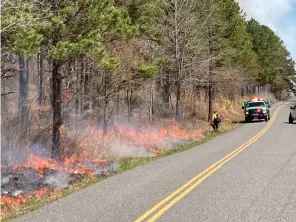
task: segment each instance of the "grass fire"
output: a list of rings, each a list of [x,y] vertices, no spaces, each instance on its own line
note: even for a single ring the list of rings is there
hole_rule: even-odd
[[[184,130],[174,122],[166,126],[161,123],[154,127],[150,126],[133,126],[130,124],[115,124],[106,131],[104,131],[94,124],[88,123],[84,128],[83,134],[78,128],[67,129],[65,126],[61,131],[61,134],[73,137],[78,141],[75,152],[69,147],[64,147],[65,153],[65,157],[60,161],[48,158],[38,154],[26,145],[26,158],[23,162],[15,160],[1,166],[1,202],[2,216],[10,215],[11,212],[26,205],[30,201],[42,198],[57,198],[62,196],[64,190],[68,189],[73,185],[81,183],[86,180],[99,178],[116,173],[119,166],[119,159],[122,157],[139,157],[156,156],[164,153],[178,144],[185,144],[192,141],[197,141],[204,138],[200,129],[188,130]],[[72,150],[72,153],[66,152]]]

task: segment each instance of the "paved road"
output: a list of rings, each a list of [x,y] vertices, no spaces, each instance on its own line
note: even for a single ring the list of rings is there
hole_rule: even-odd
[[[285,105],[280,111],[271,127],[264,135],[233,159],[215,172],[190,193],[174,205],[157,220],[161,221],[277,221],[296,221],[296,124],[287,124],[288,119],[289,107]],[[106,221],[134,221],[145,212],[200,172],[229,153],[254,136],[268,124],[264,122],[246,124],[233,131],[224,134],[207,143],[181,153],[157,160],[114,177],[110,178],[48,205],[24,216],[14,221],[49,221],[54,222],[63,221],[76,222],[87,221],[91,222]],[[273,110],[277,107],[282,104],[275,104]]]

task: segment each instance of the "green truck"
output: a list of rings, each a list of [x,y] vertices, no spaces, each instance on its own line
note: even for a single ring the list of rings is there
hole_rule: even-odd
[[[243,106],[242,107],[243,111],[244,110],[245,117],[245,121],[246,123],[251,121],[255,119],[260,120],[265,120],[267,123],[270,119],[270,106],[271,108],[269,101],[262,98],[258,98],[256,97],[249,100],[250,101],[245,101]]]

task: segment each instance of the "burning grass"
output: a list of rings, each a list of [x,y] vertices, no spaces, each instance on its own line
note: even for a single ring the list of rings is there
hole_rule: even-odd
[[[26,206],[32,202],[32,200],[37,201],[41,198],[54,199],[62,196],[63,190],[68,189],[71,185],[81,183],[90,179],[94,180],[94,179],[114,173],[116,168],[116,163],[113,161],[108,161],[104,159],[92,158],[90,156],[86,155],[78,159],[77,157],[65,158],[63,162],[58,162],[51,159],[45,159],[30,153],[26,162],[2,166],[1,171],[1,216],[5,216],[16,215],[26,209]]]
[[[156,127],[132,127],[129,125],[116,125],[104,133],[96,126],[89,124],[84,134],[78,134],[73,130],[69,133],[69,128],[67,133],[75,137],[79,139],[79,145],[83,151],[78,154],[73,154],[61,162],[31,154],[30,154],[25,162],[1,166],[1,215],[5,220],[36,209],[41,206],[105,178],[149,162],[155,159],[175,153],[180,152],[208,141],[219,134],[216,133],[209,133],[203,134],[200,129],[188,130],[181,129],[176,123],[167,126],[159,125]],[[119,152],[119,157],[115,158],[107,155],[109,152]],[[68,129],[63,129],[64,133]],[[94,152],[85,152],[89,150]]]
[[[54,199],[51,195],[58,197],[62,196],[63,192],[73,185],[83,183],[90,180],[95,181],[99,178],[116,173],[118,166],[117,159],[122,165],[121,171],[126,170],[124,160],[120,158],[126,156],[150,157],[146,160],[151,160],[156,156],[162,155],[178,143],[187,144],[193,141],[200,141],[203,137],[201,130],[183,130],[174,121],[171,125],[165,126],[160,124],[155,127],[148,127],[144,126],[134,127],[126,124],[116,125],[104,132],[98,127],[89,123],[86,127],[82,134],[77,133],[77,128],[71,130],[64,127],[61,134],[74,137],[79,141],[80,152],[75,152],[69,155],[69,149],[65,150],[66,157],[61,162],[48,158],[43,158],[35,154],[30,153],[29,148],[26,160],[22,162],[15,162],[1,166],[1,216],[17,215],[21,212],[26,211],[28,203],[35,202],[41,198]],[[111,158],[111,152],[118,154],[119,158]],[[131,159],[131,167],[140,163],[134,164]]]

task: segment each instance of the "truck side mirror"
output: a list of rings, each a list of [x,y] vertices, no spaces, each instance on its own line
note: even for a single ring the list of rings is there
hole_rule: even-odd
[[[244,109],[244,106],[242,106],[242,109]]]

